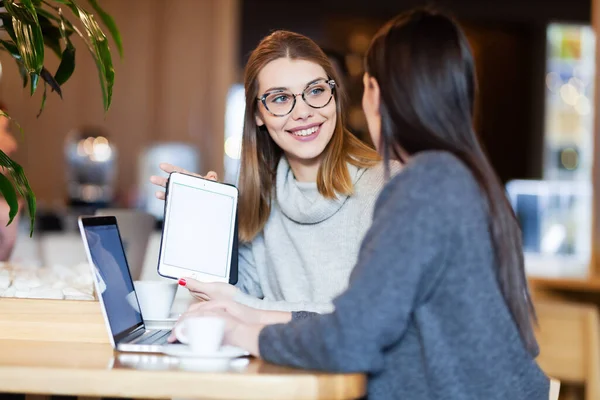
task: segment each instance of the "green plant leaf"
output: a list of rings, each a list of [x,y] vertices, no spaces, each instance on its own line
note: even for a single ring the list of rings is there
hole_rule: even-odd
[[[44,82],[44,90],[41,104],[40,109],[36,117],[37,118],[39,118],[42,113],[45,106],[45,104],[47,96],[47,84],[48,83]]]
[[[20,60],[21,60],[21,56],[15,43],[7,41],[0,39],[0,43],[15,59]]]
[[[24,66],[17,48],[15,44],[11,42],[3,40],[0,40],[1,47],[7,51],[12,55],[16,62],[19,70],[19,72],[23,81],[23,88],[27,87],[28,79],[28,73]]]
[[[15,3],[14,0],[5,0],[5,8],[12,17],[12,24],[16,38],[16,44],[26,69],[31,74],[39,74],[43,66],[44,58],[44,38],[37,17],[35,9],[31,0],[21,0],[21,3]],[[35,86],[32,85],[32,94],[35,90]]]
[[[45,9],[41,7],[36,7],[36,11],[38,15],[38,17],[41,16],[43,16],[47,18],[56,22],[60,22],[60,18]]]
[[[56,56],[60,58],[61,54],[62,54],[62,50],[60,46],[60,40],[59,42],[60,35],[58,38],[51,36],[45,36],[44,39],[44,44],[53,51]]]
[[[12,18],[14,17],[28,23],[34,23],[36,22],[26,8],[25,8],[20,4],[15,4],[15,0],[8,0],[8,2],[5,6],[6,11],[10,15],[12,23]]]
[[[123,58],[123,49],[121,36],[116,24],[112,16],[111,16],[103,10],[96,0],[88,0],[92,7],[100,17],[102,21],[108,29],[117,47],[120,57]]]
[[[108,40],[92,14],[77,5],[76,0],[54,0],[55,3],[66,5],[82,23],[85,28],[85,34],[62,15],[62,9],[45,0],[0,0],[0,8],[4,7],[7,12],[0,12],[3,25],[0,29],[6,31],[11,40],[0,40],[0,50],[7,50],[17,63],[25,88],[30,77],[31,95],[35,92],[41,75],[44,83],[44,92],[38,117],[45,107],[48,85],[62,95],[61,85],[69,79],[75,69],[75,48],[69,38],[75,32],[83,39],[96,64],[103,96],[103,103],[105,111],[110,107],[114,82],[114,69]],[[33,232],[36,204],[35,196],[24,173],[23,168],[0,150],[0,172],[5,172],[0,177],[0,193],[6,197],[10,204],[9,218],[11,222],[18,211],[18,194],[26,199],[30,218],[30,236]],[[122,58],[123,55],[122,40],[113,18],[102,9],[96,0],[89,0],[91,5],[112,36]],[[61,62],[53,77],[44,66],[44,49],[45,45],[60,57]],[[0,114],[10,119],[23,135],[23,128],[4,111],[0,110]]]
[[[70,36],[73,32],[77,31],[78,34],[83,38],[85,43],[85,39],[81,33],[72,25],[70,21],[65,18],[60,8],[58,8],[59,20],[58,27],[62,38],[66,47],[70,46],[73,47],[73,46],[70,40]]]
[[[19,123],[13,119],[12,118],[12,117],[3,110],[0,109],[0,116],[3,116],[7,118],[13,123],[16,125],[19,130],[21,135],[23,135],[23,130]]]
[[[112,90],[114,83],[114,70],[110,51],[106,37],[92,15],[80,7],[72,0],[54,0],[68,5],[72,11],[81,21],[86,31],[89,41],[88,47],[96,63],[99,75],[103,98],[104,108],[106,112],[110,107],[112,96]],[[75,32],[82,36],[78,29],[74,28]]]
[[[48,47],[60,58],[62,53],[62,49],[60,45],[60,40],[62,36],[59,28],[53,24],[51,20],[45,16],[40,14],[38,18],[44,39],[44,44]]]
[[[59,85],[62,85],[68,81],[74,72],[75,66],[75,56],[76,50],[71,41],[68,33],[73,33],[76,28],[71,25],[69,21],[65,19],[61,9],[58,9],[59,19],[59,30],[65,45],[65,48],[61,56],[61,62],[55,74],[55,78]],[[78,32],[81,37],[81,33]]]
[[[37,73],[32,73],[30,74],[31,86],[31,95],[33,95],[37,87],[39,76]]]
[[[61,27],[60,23],[62,22],[60,16],[55,15],[41,7],[35,9],[38,15],[38,18],[42,16],[48,19],[50,23],[54,22],[58,25],[55,27],[61,31]],[[75,31],[70,23],[66,26],[64,26],[65,32],[65,36],[71,36]],[[55,10],[60,14],[60,10],[59,8]]]
[[[10,158],[4,152],[0,151],[0,166],[5,167],[5,172],[8,172],[14,183],[14,186],[19,194],[26,199],[28,207],[28,211],[30,218],[30,236],[32,236],[34,227],[36,207],[36,200],[35,195],[32,190],[21,166]]]
[[[9,210],[9,220],[7,226],[12,222],[18,211],[18,201],[17,194],[15,190],[11,181],[4,175],[0,172],[0,192],[8,204],[10,209]]]
[[[12,185],[21,196],[26,199],[30,218],[30,236],[33,235],[36,207],[36,201],[35,196],[24,173],[23,168],[0,150],[0,167],[4,167],[4,172],[8,174],[12,179]],[[7,118],[16,124],[22,135],[23,131],[21,126],[8,115],[4,110],[0,110],[0,115]],[[0,188],[0,192],[6,196],[7,191],[11,190]],[[11,221],[15,214],[10,217],[13,211],[12,205],[9,215]]]
[[[16,36],[13,27],[12,21],[12,17],[9,13],[3,12],[1,13],[0,14],[0,20],[1,18],[3,24],[2,27],[9,35],[9,37],[14,41],[12,42],[16,42]]]
[[[42,70],[40,75],[45,82],[45,83],[49,84],[53,91],[56,91],[62,99],[62,92],[61,88],[59,84],[55,79],[53,75],[44,67]]]
[[[63,52],[61,59],[61,62],[54,76],[56,82],[60,85],[62,85],[68,81],[74,71],[75,67],[75,48],[69,43]]]
[[[21,60],[16,58],[15,57],[15,61],[17,65],[19,72],[20,75],[23,82],[23,88],[26,88],[28,83],[28,76],[29,76]]]
[[[23,88],[27,88],[26,87],[28,83],[28,74],[25,68],[21,62],[17,60],[16,59],[18,67],[23,83]]]

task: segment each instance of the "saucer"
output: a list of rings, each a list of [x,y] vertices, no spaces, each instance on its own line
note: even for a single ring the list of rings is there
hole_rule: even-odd
[[[192,352],[189,346],[181,344],[171,344],[163,347],[161,351],[163,353],[174,357],[185,358],[195,358],[218,359],[229,359],[248,356],[248,352],[240,348],[232,346],[223,346],[219,349],[213,352],[207,353],[196,353]]]

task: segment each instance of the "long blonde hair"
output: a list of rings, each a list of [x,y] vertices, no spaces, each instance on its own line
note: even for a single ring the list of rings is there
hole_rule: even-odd
[[[359,140],[344,127],[343,112],[345,93],[327,56],[315,42],[305,36],[290,31],[277,31],[263,39],[252,53],[246,66],[244,79],[246,104],[242,143],[241,166],[239,181],[239,236],[241,241],[250,242],[264,227],[270,215],[277,165],[284,151],[272,139],[264,126],[257,126],[255,117],[258,112],[258,76],[263,67],[272,61],[281,58],[300,59],[313,62],[321,66],[329,77],[336,81],[335,97],[337,120],[332,137],[325,149],[317,178],[317,187],[320,194],[326,198],[335,198],[336,194],[349,195],[353,193],[353,183],[347,167],[347,162],[359,167],[371,167],[381,160],[376,151]]]

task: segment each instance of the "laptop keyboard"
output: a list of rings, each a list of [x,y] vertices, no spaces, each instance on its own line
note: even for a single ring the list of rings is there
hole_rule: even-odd
[[[150,331],[146,333],[139,338],[130,343],[140,345],[159,345],[166,344],[169,336],[171,332],[170,330],[153,330],[155,331]]]

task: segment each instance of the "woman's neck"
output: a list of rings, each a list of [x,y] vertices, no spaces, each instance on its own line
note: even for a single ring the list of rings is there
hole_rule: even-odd
[[[286,155],[287,160],[293,173],[296,180],[300,182],[316,182],[319,169],[321,162],[321,156],[315,158],[310,160],[296,158],[296,157]]]

